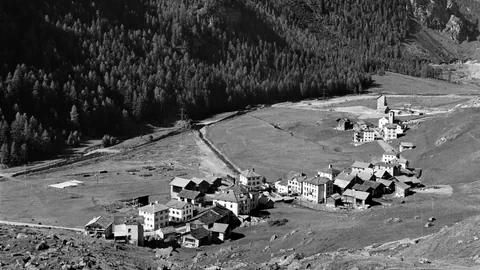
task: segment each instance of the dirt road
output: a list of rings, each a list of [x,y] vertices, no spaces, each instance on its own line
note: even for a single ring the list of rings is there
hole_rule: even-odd
[[[17,222],[8,221],[0,220],[0,224],[18,226],[25,226],[38,228],[55,229],[67,230],[79,232],[83,232],[83,229],[78,228],[64,227],[58,226],[54,226],[38,224],[29,223]]]

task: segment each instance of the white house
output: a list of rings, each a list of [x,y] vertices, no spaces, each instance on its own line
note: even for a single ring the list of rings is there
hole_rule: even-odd
[[[254,168],[250,169],[247,169],[241,172],[240,175],[239,180],[240,184],[244,185],[249,190],[259,190],[261,187],[263,183],[261,182],[263,181],[262,176],[255,172]]]
[[[378,126],[381,130],[382,129],[387,125],[389,124],[389,120],[385,117],[383,117],[379,119]]]
[[[288,182],[284,180],[280,181],[275,182],[275,187],[278,193],[281,194],[288,194],[289,189],[288,186]]]
[[[367,172],[372,172],[373,174],[373,165],[370,163],[358,161],[355,161],[351,166],[352,170],[352,174],[353,173],[359,174],[358,173],[366,171]]]
[[[382,162],[389,163],[398,159],[399,158],[399,154],[398,154],[394,152],[385,152],[382,156]]]
[[[384,134],[384,141],[393,140],[397,139],[397,125],[395,124],[390,124],[386,126],[385,126],[383,130]]]
[[[259,197],[257,192],[249,192],[248,189],[241,185],[237,185],[213,198],[213,205],[220,205],[226,208],[231,211],[236,215],[246,215],[250,214],[250,212],[258,207],[258,197]]]
[[[371,142],[375,140],[375,131],[371,129],[366,129],[362,131],[354,131],[353,141],[356,142]]]
[[[145,223],[144,230],[147,231],[153,231],[157,230],[161,227],[165,227],[168,223],[169,215],[169,208],[163,204],[159,204],[155,202],[148,205],[142,207],[138,209],[139,211],[139,216],[144,217],[144,225]]]
[[[303,181],[303,186],[302,197],[310,201],[317,203],[326,203],[326,198],[333,194],[333,181],[327,178],[315,176],[316,177],[309,178]]]
[[[337,169],[334,169],[332,165],[329,165],[328,167],[319,171],[318,172],[319,177],[322,177],[327,178],[333,181],[338,174],[340,174],[341,171]]]
[[[305,176],[303,173],[299,173],[292,171],[288,174],[287,179],[288,188],[291,193],[295,193],[300,194],[302,193],[302,180],[306,179],[305,178]]]
[[[182,201],[178,200],[171,200],[165,205],[170,208],[169,209],[169,221],[175,223],[185,222],[186,221],[192,218],[193,218],[193,205],[187,202]]]

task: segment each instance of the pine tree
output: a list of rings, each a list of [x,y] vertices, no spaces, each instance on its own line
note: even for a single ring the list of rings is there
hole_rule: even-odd
[[[17,165],[21,163],[20,155],[18,145],[15,141],[13,141],[10,148],[10,165]]]
[[[78,127],[79,125],[79,114],[75,105],[73,105],[70,112],[70,120],[74,127]]]
[[[0,147],[0,162],[5,165],[9,165],[10,163],[10,150],[9,146],[7,142],[4,142],[2,145],[1,149]]]

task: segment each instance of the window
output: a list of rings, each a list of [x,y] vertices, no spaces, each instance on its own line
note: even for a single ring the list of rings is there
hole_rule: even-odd
[[[131,233],[131,228],[128,228],[128,233]]]

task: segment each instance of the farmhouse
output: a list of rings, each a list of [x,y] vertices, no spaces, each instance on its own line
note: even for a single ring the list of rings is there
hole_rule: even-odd
[[[289,193],[288,182],[285,180],[281,180],[283,181],[278,181],[274,183],[275,188],[279,194],[287,194]]]
[[[363,183],[364,187],[365,186],[371,187],[372,189],[371,193],[372,197],[379,197],[383,195],[385,188],[382,183],[377,181],[372,181],[368,180]]]
[[[340,174],[341,171],[337,169],[334,169],[332,165],[329,165],[327,168],[323,169],[322,170],[318,172],[319,177],[322,177],[327,178],[333,181],[338,174]]]
[[[367,129],[360,131],[356,131],[354,132],[353,141],[356,142],[360,143],[365,142],[371,142],[375,140],[375,131],[372,129]]]
[[[132,220],[128,220],[123,217],[117,217],[114,222],[113,229],[115,242],[129,243],[133,245],[142,246],[144,245],[144,229],[142,225],[137,221]]]
[[[409,194],[410,190],[410,186],[409,186],[406,184],[398,181],[394,181],[395,188],[395,192],[396,196],[402,197],[406,197]]]
[[[178,193],[185,189],[192,190],[196,189],[195,188],[195,183],[192,181],[191,180],[178,177],[175,177],[170,184],[171,188],[171,198],[174,199],[178,198]]]
[[[263,183],[262,184],[263,181],[262,176],[255,172],[254,168],[250,169],[247,169],[241,172],[240,175],[239,179],[240,183],[241,184],[245,186],[250,190],[259,190],[261,187]]]
[[[139,216],[144,217],[144,231],[153,231],[157,230],[161,227],[165,227],[168,223],[169,215],[169,208],[163,204],[159,204],[156,202],[138,209],[139,211]]]
[[[288,173],[287,178],[288,190],[292,193],[301,194],[303,189],[302,182],[303,184],[303,181],[306,177],[306,175],[302,173],[299,173],[292,171]]]
[[[387,124],[383,129],[384,138],[382,138],[386,141],[393,140],[397,139],[397,125],[395,124]]]
[[[342,195],[343,203],[346,204],[351,205],[355,208],[356,208],[360,205],[361,207],[365,208],[366,204],[370,201],[371,196],[369,193],[365,192],[348,189]]]
[[[353,126],[351,120],[347,118],[339,118],[336,120],[337,124],[337,129],[343,131],[352,129]]]
[[[211,235],[210,231],[202,227],[199,227],[199,228],[192,230],[188,233],[182,237],[182,241],[183,245],[184,246],[188,248],[196,248],[201,246],[210,244],[211,239]]]
[[[366,171],[367,172],[372,172],[373,174],[373,165],[370,163],[363,162],[359,161],[355,161],[351,166],[352,170],[352,173],[358,173]]]
[[[223,242],[224,241],[230,238],[231,233],[231,229],[229,224],[221,223],[214,223],[212,227],[209,229],[211,233],[213,239],[215,239]]]
[[[190,180],[195,183],[195,189],[193,190],[198,191],[203,193],[207,193],[210,187],[210,185],[206,180],[195,177],[194,177]]]
[[[302,197],[309,201],[312,201],[316,203],[325,203],[327,197],[333,194],[333,183],[330,179],[316,176],[315,177],[309,178],[303,181]]]
[[[399,175],[400,173],[400,165],[396,163],[392,163],[378,162],[379,163],[375,163],[374,168],[375,170],[379,171],[383,170],[389,173],[390,175],[395,176]]]
[[[113,235],[113,229],[112,227],[113,221],[103,216],[98,216],[89,221],[84,227],[84,230],[85,234],[94,237],[102,237],[108,239],[110,239]]]
[[[377,98],[377,112],[382,113],[388,113],[389,111],[389,109],[387,105],[387,101],[385,96],[383,95],[381,95],[381,96]]]
[[[335,193],[328,197],[327,196],[327,200],[326,205],[330,207],[336,207],[340,205],[341,203],[341,196],[337,193]]]
[[[187,202],[176,200],[170,200],[166,205],[169,209],[169,222],[172,223],[177,223],[184,222],[191,219],[193,216],[193,205]]]
[[[204,204],[205,200],[205,194],[201,192],[185,189],[181,190],[177,195],[178,200],[193,204],[194,205],[200,207]]]
[[[414,147],[413,143],[409,142],[401,142],[399,147],[399,151],[402,152],[405,150],[410,150],[414,148],[415,146]]]

